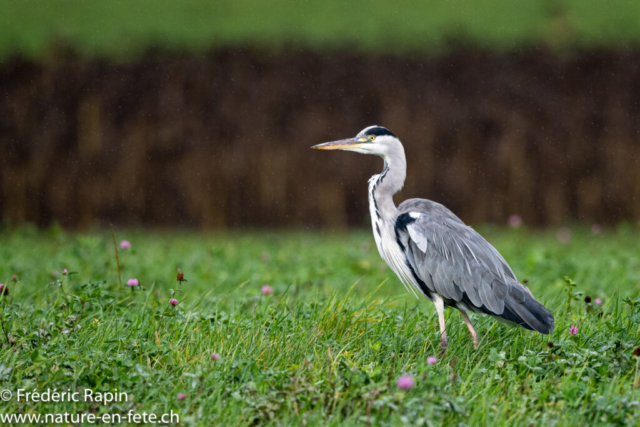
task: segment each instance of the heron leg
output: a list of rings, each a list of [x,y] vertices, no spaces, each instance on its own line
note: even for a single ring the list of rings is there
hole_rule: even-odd
[[[478,346],[480,341],[479,337],[474,327],[465,311],[460,310],[462,316],[470,332],[473,339],[473,346],[476,350]]]
[[[446,328],[444,314],[444,303],[443,299],[439,296],[434,294],[433,296],[433,300],[438,316],[439,323],[441,334],[441,345],[442,352],[443,354],[448,345],[448,338],[446,332]]]

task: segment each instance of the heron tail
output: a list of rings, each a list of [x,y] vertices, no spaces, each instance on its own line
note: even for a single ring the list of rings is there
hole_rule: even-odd
[[[516,300],[512,295],[508,295],[505,301],[504,311],[501,317],[507,320],[515,323],[527,329],[536,331],[542,334],[552,334],[555,324],[554,318],[550,311],[539,302],[528,292],[522,300],[522,302]]]

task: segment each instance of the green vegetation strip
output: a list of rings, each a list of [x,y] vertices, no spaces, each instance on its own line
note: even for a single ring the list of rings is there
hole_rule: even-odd
[[[305,47],[325,49],[352,49],[365,52],[433,52],[446,48],[450,41],[464,42],[492,49],[513,49],[529,44],[563,47],[609,47],[618,49],[640,44],[640,2],[629,0],[600,1],[596,0],[489,0],[480,2],[471,0],[429,1],[344,1],[302,2],[294,0],[255,1],[245,0],[224,1],[192,0],[134,0],[125,2],[117,0],[90,1],[80,0],[0,0],[0,55],[18,53],[37,58],[58,44],[71,46],[84,54],[125,58],[151,46],[198,51],[214,47],[244,45],[273,48],[286,47]]]
[[[210,235],[173,232],[117,231],[118,260],[110,233],[68,234],[55,229],[41,232],[29,228],[0,232],[0,280],[10,291],[0,299],[0,382],[14,396],[2,405],[1,414],[35,414],[60,413],[101,415],[117,413],[178,414],[183,425],[304,425],[611,425],[632,425],[639,414],[638,363],[633,350],[640,342],[640,285],[639,230],[629,225],[598,234],[575,229],[568,244],[559,244],[555,231],[482,229],[536,294],[556,315],[556,331],[549,337],[496,323],[492,318],[473,318],[483,341],[476,352],[459,313],[448,311],[449,351],[440,356],[437,320],[431,303],[407,296],[401,284],[379,258],[370,233],[261,233]],[[79,393],[126,393],[127,401],[31,402],[16,399],[17,389]],[[397,380],[405,374],[416,384],[401,390]],[[124,238],[132,243],[128,249],[119,247]],[[184,274],[185,282],[178,282],[178,267]],[[126,286],[132,278],[138,280],[138,287]]]

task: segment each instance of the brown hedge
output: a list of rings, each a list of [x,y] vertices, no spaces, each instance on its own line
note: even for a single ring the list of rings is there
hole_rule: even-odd
[[[229,227],[365,225],[368,220],[366,179],[382,167],[379,159],[348,153],[315,152],[309,149],[312,144],[353,135],[371,123],[387,126],[404,141],[409,160],[408,181],[398,198],[425,197],[444,203],[469,222],[502,222],[514,212],[533,224],[555,224],[573,220],[609,222],[640,217],[640,52],[585,52],[564,58],[539,49],[503,54],[463,50],[433,58],[367,57],[287,51],[268,54],[242,49],[225,49],[202,55],[150,53],[132,63],[113,63],[59,55],[39,64],[17,59],[0,63],[0,216],[9,223],[32,222],[44,225],[56,220],[68,228],[114,223],[122,225]]]

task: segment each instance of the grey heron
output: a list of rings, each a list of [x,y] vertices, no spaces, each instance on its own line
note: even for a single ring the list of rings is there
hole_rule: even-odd
[[[471,312],[492,316],[504,323],[517,325],[544,334],[551,334],[555,323],[552,315],[516,277],[509,265],[494,247],[472,228],[466,225],[452,212],[441,204],[426,199],[408,199],[396,207],[392,196],[402,189],[406,176],[406,159],[403,146],[399,139],[386,128],[379,126],[370,126],[361,131],[356,137],[317,145],[311,148],[323,150],[343,150],[380,156],[385,161],[381,174],[372,176],[369,181],[369,203],[373,232],[379,253],[409,291],[416,295],[420,292],[434,303],[438,317],[441,336],[441,347],[445,350],[448,344],[444,314],[445,306],[458,309],[472,336],[475,349],[481,340],[466,313]]]

